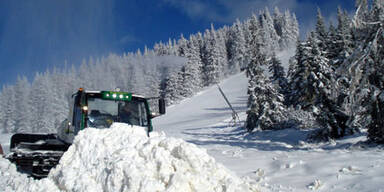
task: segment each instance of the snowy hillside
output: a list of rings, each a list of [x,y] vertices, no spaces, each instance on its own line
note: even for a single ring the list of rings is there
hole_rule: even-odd
[[[308,191],[312,189],[318,191],[379,191],[383,188],[381,184],[384,177],[384,157],[383,150],[375,148],[369,149],[361,149],[353,144],[366,138],[364,134],[339,140],[333,143],[310,144],[304,141],[310,130],[296,130],[292,129],[286,130],[257,132],[249,135],[243,129],[228,126],[231,119],[231,112],[215,85],[190,99],[184,100],[181,104],[170,107],[165,116],[155,119],[156,129],[164,131],[167,135],[178,137],[207,149],[209,154],[213,156],[218,162],[222,163],[229,169],[246,178],[263,186],[262,191]],[[223,81],[220,85],[235,108],[239,113],[243,122],[246,117],[246,89],[247,81],[244,74],[240,74]]]

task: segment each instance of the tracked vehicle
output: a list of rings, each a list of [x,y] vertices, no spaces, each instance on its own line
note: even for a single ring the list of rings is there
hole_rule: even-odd
[[[46,177],[51,169],[57,165],[64,152],[69,148],[78,132],[88,127],[99,128],[109,128],[113,122],[119,122],[131,125],[140,126],[147,130],[148,135],[153,129],[151,119],[160,115],[165,114],[165,103],[163,99],[155,98],[147,98],[127,92],[113,91],[86,91],[81,88],[72,96],[72,100],[68,118],[62,122],[58,130],[57,134],[27,134],[19,133],[12,136],[10,146],[10,152],[7,156],[7,159],[16,164],[17,168],[20,172],[26,173],[35,178],[41,178]],[[152,113],[150,109],[150,104],[149,100],[158,99],[158,113]]]

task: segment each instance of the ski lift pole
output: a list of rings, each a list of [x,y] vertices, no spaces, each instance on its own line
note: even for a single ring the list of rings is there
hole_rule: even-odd
[[[228,105],[232,111],[232,120],[234,121],[234,125],[236,125],[236,120],[240,121],[240,119],[237,112],[234,109],[228,99],[219,85],[218,83],[217,86],[221,94]]]

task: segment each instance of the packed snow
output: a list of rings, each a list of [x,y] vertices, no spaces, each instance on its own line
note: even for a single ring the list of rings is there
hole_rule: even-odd
[[[257,191],[257,187],[248,183],[236,176],[223,166],[219,164],[202,149],[193,144],[185,142],[181,139],[169,138],[163,134],[155,132],[148,137],[146,131],[142,128],[119,123],[115,123],[108,129],[99,129],[89,128],[80,132],[76,137],[74,142],[61,159],[59,165],[51,171],[48,177],[39,181],[27,178],[24,174],[17,173],[15,167],[6,160],[1,157],[0,172],[2,179],[0,183],[1,188],[5,187],[6,191],[34,191],[38,190],[45,191],[140,191],[144,192],[157,191],[237,191]],[[36,187],[44,185],[44,190]]]
[[[220,85],[234,108],[239,114],[241,122],[232,127],[232,112],[225,102],[216,86],[206,89],[193,98],[185,100],[179,104],[170,107],[165,116],[153,119],[157,129],[163,131],[168,135],[180,138],[205,148],[210,155],[243,178],[259,184],[261,191],[291,191],[295,192],[306,191],[383,191],[382,182],[384,178],[384,150],[380,147],[365,147],[357,142],[366,140],[366,132],[327,143],[309,143],[306,138],[312,129],[289,129],[274,131],[262,131],[249,134],[241,127],[246,118],[247,88],[247,79],[244,74],[240,74],[223,81]]]

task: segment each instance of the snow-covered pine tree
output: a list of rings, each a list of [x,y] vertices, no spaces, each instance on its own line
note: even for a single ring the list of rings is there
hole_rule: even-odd
[[[278,7],[275,7],[274,10],[273,16],[273,20],[274,26],[276,33],[279,37],[282,37],[283,33],[283,27],[285,27],[284,24],[284,16],[280,11]],[[282,39],[280,38],[279,44],[280,42],[281,44]],[[282,47],[280,44],[280,49]]]
[[[249,79],[248,90],[248,105],[247,118],[245,128],[250,132],[255,129],[259,129],[263,130],[276,128],[277,124],[283,121],[285,114],[283,103],[284,99],[282,95],[278,93],[278,92],[272,84],[267,78],[264,74],[262,66],[267,64],[266,56],[260,50],[263,46],[263,42],[258,34],[260,34],[257,20],[253,20],[251,19],[249,27],[251,32],[251,42],[252,54],[250,63],[248,65],[246,73]]]
[[[308,50],[308,44],[309,43],[305,42],[298,41],[295,55],[294,59],[295,60],[290,63],[288,78],[289,76],[289,88],[290,92],[288,95],[288,99],[287,103],[290,105],[294,106],[296,108],[301,108],[302,97],[304,97],[304,91],[303,91],[306,86],[307,82],[307,78],[310,72],[308,62],[306,62],[306,57]]]
[[[344,107],[352,118],[348,121],[348,125],[353,128],[360,129],[373,126],[369,125],[375,121],[372,117],[374,113],[376,113],[372,107],[377,101],[377,95],[383,89],[379,80],[383,75],[382,71],[383,65],[382,66],[383,56],[382,50],[383,38],[383,21],[380,17],[375,19],[372,16],[373,11],[369,12],[367,1],[363,0],[356,1],[357,8],[356,13],[352,21],[352,31],[355,47],[350,55],[339,68],[339,74],[344,71],[343,79],[345,79],[347,87],[346,92],[347,97],[344,101]],[[375,3],[379,3],[377,7],[382,7],[383,1],[374,1],[372,7],[376,7]]]
[[[178,41],[177,46],[178,44],[177,48],[178,46],[177,56],[185,57],[186,49],[188,49],[187,46],[187,41],[184,37],[183,34],[181,34],[180,39]]]
[[[339,6],[338,11],[338,21],[337,32],[336,45],[336,49],[335,51],[338,55],[337,59],[333,64],[336,68],[340,67],[340,66],[345,60],[345,59],[349,57],[352,52],[353,47],[352,36],[350,25],[351,25],[351,21],[346,11],[343,11]]]
[[[144,73],[146,77],[147,75],[147,79],[144,86],[148,89],[145,96],[150,97],[156,97],[160,96],[160,90],[161,76],[159,62],[156,61],[157,58],[153,55],[149,55],[146,57],[145,57],[143,62],[144,66],[143,68],[144,70],[143,75]]]
[[[332,84],[334,81],[334,74],[330,66],[329,66],[327,58],[326,58],[318,45],[317,35],[311,33],[310,37],[306,43],[299,43],[296,53],[296,69],[294,73],[290,75],[291,77],[290,84],[292,92],[290,96],[290,100],[294,106],[299,106],[304,109],[312,111],[316,110],[318,104],[321,103],[321,96],[324,94],[331,97],[332,91]]]
[[[286,120],[286,111],[283,104],[284,100],[283,95],[279,93],[275,87],[267,78],[264,74],[263,70],[260,65],[265,65],[266,60],[264,55],[258,51],[257,51],[252,58],[247,71],[249,79],[248,94],[249,94],[248,105],[247,117],[245,127],[249,133],[255,129],[260,130],[275,129],[279,129],[278,125]]]
[[[185,91],[184,95],[188,97],[192,96],[195,91],[199,90],[202,86],[202,61],[200,56],[200,52],[199,43],[196,37],[192,35],[191,35],[188,42],[187,43],[187,48],[185,52],[185,56],[188,60],[186,66],[185,64],[183,79],[184,77],[183,83],[183,87]]]
[[[330,61],[331,67],[337,67],[332,63],[337,62],[338,55],[337,50],[338,49],[337,44],[337,31],[332,22],[331,22],[329,26],[328,37],[325,42],[327,46],[326,51],[326,56]]]
[[[381,23],[381,27],[384,20],[384,1],[382,0],[373,0],[373,3],[371,13],[371,18],[372,22]]]
[[[51,91],[53,86],[52,82],[50,82],[48,78],[49,74],[48,73],[42,74],[37,73],[32,84],[31,89],[31,95],[30,102],[32,115],[31,117],[31,121],[30,125],[33,133],[37,132],[52,133],[56,131],[54,125],[54,112],[52,111],[53,95]]]
[[[162,94],[164,97],[166,101],[167,105],[170,105],[177,101],[181,100],[183,97],[181,92],[182,88],[183,78],[183,71],[178,71],[180,72],[175,71],[174,73],[173,71],[165,81],[165,88]]]
[[[273,53],[268,65],[269,70],[270,74],[271,74],[270,79],[273,84],[277,85],[278,89],[277,89],[281,94],[285,95],[287,92],[288,82],[285,73],[284,68],[281,63],[279,59],[277,58],[275,53]]]
[[[326,51],[327,49],[327,42],[328,36],[327,31],[324,20],[323,16],[322,16],[320,8],[318,8],[317,13],[317,20],[315,33],[316,35],[318,45],[321,51]]]
[[[167,55],[177,55],[178,53],[178,48],[176,42],[176,40],[175,39],[171,40],[173,39],[169,39],[167,45],[166,44],[167,50]]]
[[[253,13],[251,17],[251,18],[245,21],[242,26],[243,31],[244,35],[245,43],[245,51],[244,60],[245,64],[243,69],[245,69],[249,63],[250,62],[251,52],[251,46],[250,48],[251,42],[251,38],[250,23],[252,19],[256,17]]]
[[[370,27],[372,32],[371,33],[374,38],[371,43],[372,47],[370,54],[367,58],[371,58],[368,61],[373,63],[369,66],[373,67],[373,71],[372,71],[368,78],[372,94],[372,103],[371,112],[372,122],[368,126],[368,139],[377,143],[384,143],[384,46],[383,48],[384,42],[384,0],[375,0],[372,7],[370,19],[371,26]]]
[[[157,55],[159,56],[168,55],[168,54],[167,50],[166,45],[162,44],[164,43],[160,41],[159,43],[155,43],[154,47],[153,49],[156,54]]]
[[[227,26],[224,26],[224,27],[216,31],[217,37],[217,48],[219,52],[219,64],[220,80],[224,77],[230,74],[229,68],[228,65],[228,52],[227,46],[228,38],[227,36],[229,29]],[[213,29],[213,24],[212,27]]]
[[[282,33],[281,42],[282,40],[281,48],[285,49],[289,48],[293,48],[296,44],[299,37],[299,25],[295,14],[292,14],[288,11],[290,10],[286,10],[284,14],[284,24],[282,28]]]
[[[273,19],[270,14],[270,13],[267,7],[264,11],[264,13],[260,15],[260,27],[261,25],[259,32],[260,37],[264,43],[261,51],[266,55],[269,56],[275,51],[279,50],[279,44],[280,38],[277,34],[275,28]]]
[[[3,87],[2,92],[2,105],[3,103],[2,109],[2,113],[3,119],[2,124],[3,132],[7,133],[11,133],[12,132],[16,129],[15,124],[16,126],[16,115],[15,117],[16,111],[16,106],[15,93],[14,86],[13,86],[8,85]]]
[[[203,64],[204,83],[205,87],[213,84],[218,83],[221,77],[222,70],[220,62],[221,61],[220,57],[220,53],[218,39],[216,32],[213,27],[213,25],[212,24],[211,30],[206,30],[205,35],[204,33],[205,42],[204,47],[203,58],[204,66]]]
[[[384,143],[384,91],[382,91],[375,99],[375,100],[372,104],[372,111],[371,115],[373,120],[372,119],[372,123],[369,124],[368,129],[368,139],[371,141],[382,144]]]
[[[6,131],[3,126],[4,125],[5,117],[5,99],[3,95],[3,89],[0,93],[0,133],[6,132]]]
[[[228,55],[230,55],[229,67],[229,71],[232,73],[236,73],[240,72],[240,69],[245,68],[246,63],[245,62],[246,46],[246,42],[244,33],[243,28],[241,22],[237,19],[236,21],[231,28],[230,34],[229,37],[230,44],[229,45],[229,51]]]
[[[30,85],[26,77],[24,76],[22,77],[18,77],[16,82],[15,89],[15,102],[16,100],[15,107],[16,108],[15,115],[15,129],[11,131],[14,132],[30,132],[30,126],[29,122],[31,117],[30,116],[31,114],[29,102],[30,94],[29,95],[30,89]]]

